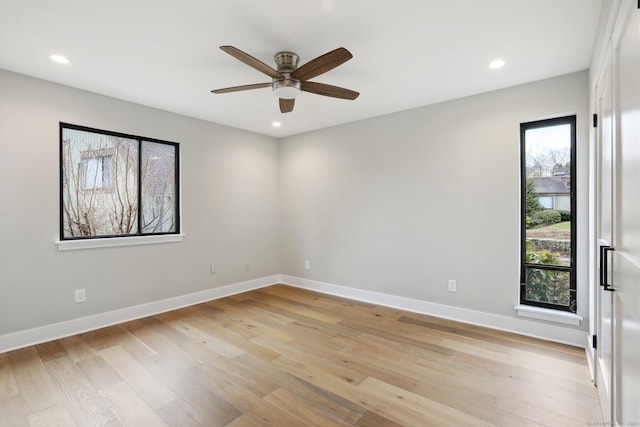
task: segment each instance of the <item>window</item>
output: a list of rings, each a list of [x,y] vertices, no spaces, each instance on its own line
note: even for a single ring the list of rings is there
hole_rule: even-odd
[[[84,191],[89,190],[107,190],[113,188],[113,154],[95,154],[89,151],[82,153],[81,166],[80,189]]]
[[[60,231],[61,240],[100,238],[179,233],[178,165],[179,145],[175,143],[60,123],[61,200]]]
[[[576,313],[575,251],[576,247],[575,195],[576,117],[570,116],[521,124],[521,257],[520,304],[561,310]]]

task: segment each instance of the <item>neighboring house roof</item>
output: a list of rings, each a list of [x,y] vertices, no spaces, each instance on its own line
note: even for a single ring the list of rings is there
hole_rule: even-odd
[[[553,176],[551,177],[538,177],[530,178],[535,184],[535,192],[538,194],[570,194],[570,186],[566,185],[571,182],[568,176]]]

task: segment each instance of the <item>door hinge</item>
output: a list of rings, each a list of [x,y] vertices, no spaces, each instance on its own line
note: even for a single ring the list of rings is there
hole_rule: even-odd
[[[595,349],[597,349],[597,335],[593,335],[592,338],[592,347]]]
[[[596,128],[597,128],[598,124],[598,118],[597,114],[594,113],[593,116],[593,127]],[[640,3],[640,0],[638,0],[639,1]]]

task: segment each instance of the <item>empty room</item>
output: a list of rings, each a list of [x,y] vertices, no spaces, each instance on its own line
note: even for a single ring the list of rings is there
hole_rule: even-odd
[[[302,0],[49,2],[4,0],[0,17],[0,233],[0,426],[571,426],[640,424],[640,2],[633,0],[486,0],[434,1]]]

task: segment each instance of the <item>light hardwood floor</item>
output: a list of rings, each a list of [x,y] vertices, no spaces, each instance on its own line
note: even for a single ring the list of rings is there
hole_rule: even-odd
[[[596,392],[590,381],[584,350],[530,338],[278,285],[7,353],[0,354],[0,426],[10,426],[288,426],[541,426],[581,426],[602,424]]]

